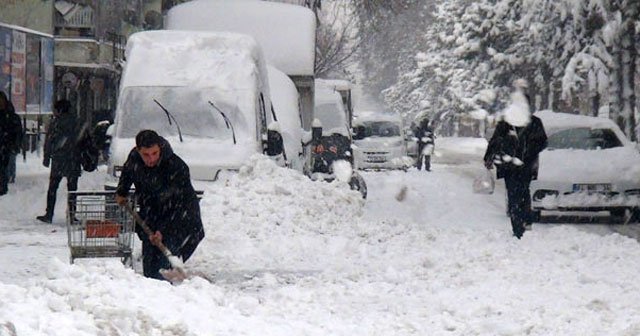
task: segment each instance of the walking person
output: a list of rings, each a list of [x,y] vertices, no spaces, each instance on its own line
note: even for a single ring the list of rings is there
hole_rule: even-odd
[[[418,156],[416,162],[416,168],[420,171],[423,167],[427,171],[431,171],[430,158],[434,148],[434,135],[432,130],[429,124],[429,119],[424,118],[418,122],[414,133],[418,146]]]
[[[136,135],[136,147],[132,149],[123,167],[116,192],[116,202],[121,205],[126,205],[131,186],[135,185],[135,196],[140,208],[140,216],[154,233],[150,238],[136,225],[136,233],[142,242],[143,272],[145,277],[163,280],[160,269],[171,269],[171,264],[157,246],[160,241],[171,251],[174,256],[181,257],[184,262],[188,260],[204,236],[198,197],[191,183],[189,169],[185,162],[174,153],[168,141],[152,130],[143,130]]]
[[[0,90],[0,196],[7,194],[8,190],[8,185],[10,177],[10,168],[11,158],[16,156],[20,150],[22,138],[22,125],[19,117],[15,112],[14,106],[9,100],[6,94]]]
[[[518,88],[511,94],[511,103],[506,109],[502,118],[497,124],[484,156],[485,165],[489,170],[495,165],[497,169],[497,179],[504,178],[507,191],[508,205],[508,210],[514,236],[520,239],[524,233],[525,229],[530,229],[532,221],[531,214],[530,181],[537,176],[537,163],[539,154],[547,145],[547,137],[541,120],[537,117],[532,115],[532,109],[528,97]]]
[[[77,146],[78,131],[77,130],[76,118],[72,112],[71,105],[68,100],[63,99],[58,101],[54,104],[53,117],[49,125],[45,139],[43,165],[50,168],[49,186],[47,193],[47,201],[45,214],[41,216],[37,216],[37,219],[46,223],[51,223],[54,215],[54,211],[56,200],[57,189],[63,177],[67,179],[67,191],[76,191],[78,186],[78,180],[81,174],[81,169],[79,153]]]

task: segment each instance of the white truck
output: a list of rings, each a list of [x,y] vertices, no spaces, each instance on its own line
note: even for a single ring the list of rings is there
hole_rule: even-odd
[[[233,33],[178,31],[146,31],[133,34],[127,41],[126,62],[121,79],[119,96],[113,128],[110,132],[112,136],[109,170],[115,177],[131,149],[135,146],[135,136],[142,129],[153,129],[169,141],[175,153],[185,160],[190,168],[192,180],[215,180],[221,171],[238,170],[253,154],[272,152],[282,147],[282,139],[268,138],[268,126],[275,120],[270,98],[267,67],[259,46],[251,36]]]
[[[289,4],[255,0],[194,0],[173,7],[167,12],[166,25],[167,30],[222,31],[235,32],[252,36],[262,48],[268,66],[271,93],[274,100],[274,107],[280,122],[288,167],[309,173],[309,148],[300,143],[308,143],[308,136],[313,118],[315,43],[315,17],[312,11],[306,7]],[[291,85],[298,91],[294,98],[290,93]]]

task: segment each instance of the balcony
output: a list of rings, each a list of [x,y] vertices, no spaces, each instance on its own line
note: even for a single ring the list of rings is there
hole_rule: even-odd
[[[54,15],[54,34],[58,36],[81,37],[93,37],[95,34],[95,28],[96,22],[93,8],[89,6],[71,3],[64,1],[55,1],[55,7],[56,11]]]

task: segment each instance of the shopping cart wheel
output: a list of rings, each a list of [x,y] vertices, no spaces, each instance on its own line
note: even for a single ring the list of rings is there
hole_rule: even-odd
[[[122,262],[124,266],[131,268],[133,268],[133,264],[132,255],[130,254],[128,254],[121,258],[121,262]]]

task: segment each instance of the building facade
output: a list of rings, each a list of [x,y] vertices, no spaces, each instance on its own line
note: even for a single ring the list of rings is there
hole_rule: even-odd
[[[11,96],[17,111],[31,118],[35,115],[41,120],[51,113],[52,103],[56,100],[65,98],[70,100],[80,120],[90,126],[102,120],[112,120],[116,103],[121,66],[124,59],[124,50],[127,37],[136,31],[162,28],[162,0],[0,0],[0,38],[2,42],[0,49],[0,90],[11,89]]]

